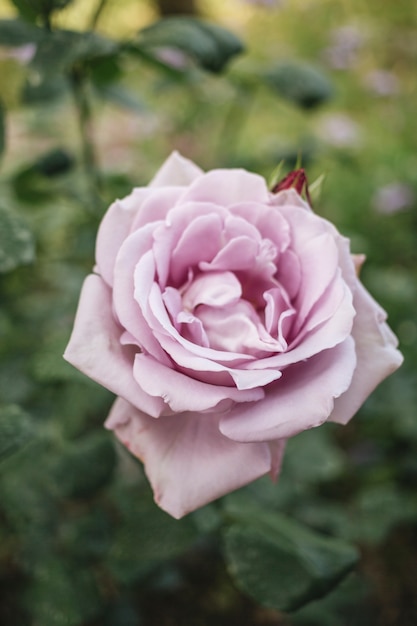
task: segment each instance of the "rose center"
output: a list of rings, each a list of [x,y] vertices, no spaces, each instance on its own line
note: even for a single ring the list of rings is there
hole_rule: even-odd
[[[221,272],[214,271],[202,273],[188,281],[179,291],[170,286],[165,290],[164,300],[173,322],[183,337],[197,344],[217,350],[259,356],[285,351],[287,347],[286,334],[295,311],[291,306],[285,291],[274,281],[269,281],[259,302],[249,301],[243,296],[246,292],[253,293],[253,277],[240,273],[239,278],[235,273],[228,271]],[[251,284],[251,288],[246,290],[246,281]]]

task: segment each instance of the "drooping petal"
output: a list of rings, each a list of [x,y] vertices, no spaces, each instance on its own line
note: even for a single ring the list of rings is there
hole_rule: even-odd
[[[333,409],[334,400],[349,388],[356,363],[354,341],[350,336],[345,342],[310,359],[284,371],[283,377],[268,389],[264,400],[258,404],[239,405],[221,417],[220,430],[226,436],[236,441],[268,441],[290,437],[304,430],[320,425],[328,419]]]
[[[271,469],[272,460],[269,446],[265,443],[239,444],[224,437],[218,430],[218,420],[217,416],[188,413],[154,419],[136,410],[123,400],[119,399],[115,402],[106,424],[108,428],[112,428],[122,443],[136,456],[143,461],[146,473],[153,488],[155,500],[160,507],[176,518],[180,518],[190,512],[268,473]]]
[[[133,376],[133,369],[135,352],[130,346],[122,345],[120,339],[123,329],[117,325],[112,314],[111,292],[99,276],[90,274],[85,280],[81,293],[76,317],[72,334],[64,355],[65,359],[86,375],[114,393],[124,398],[140,409],[154,416],[159,416],[166,408],[162,399],[148,395],[137,383]]]
[[[330,420],[338,423],[346,424],[357,411],[377,385],[399,367],[403,360],[401,353],[396,349],[398,344],[397,339],[385,322],[386,314],[362,285],[358,282],[354,298],[354,304],[357,311],[352,333],[356,343],[357,366],[349,389],[335,401],[335,405]]]
[[[280,471],[283,460],[287,439],[279,439],[274,441],[270,441],[268,444],[270,448],[272,462],[271,463],[270,478],[274,481],[276,481]]]

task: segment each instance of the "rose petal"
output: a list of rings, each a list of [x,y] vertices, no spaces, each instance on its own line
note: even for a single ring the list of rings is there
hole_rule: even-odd
[[[334,308],[330,306],[324,307],[323,313],[326,313],[325,317],[317,327],[312,329],[312,331],[304,333],[300,342],[294,341],[295,347],[291,347],[286,352],[262,359],[255,360],[244,365],[245,369],[255,369],[268,367],[281,369],[312,357],[323,351],[330,349],[343,342],[351,333],[355,315],[355,310],[352,303],[352,293],[343,281],[340,284],[342,295],[340,301],[333,302]]]
[[[198,178],[192,183],[184,194],[183,201],[200,201],[211,202],[225,207],[233,205],[239,202],[244,202],[253,201],[268,204],[270,197],[264,178],[256,174],[250,173],[244,170],[236,169],[225,170],[220,169],[211,171]]]
[[[225,401],[230,405],[234,402],[250,402],[259,400],[264,397],[264,391],[260,388],[240,390],[236,388],[210,384],[196,380],[176,370],[166,367],[151,357],[144,354],[136,354],[134,369],[135,378],[142,388],[151,396],[162,398],[169,406],[173,412],[194,411],[210,411]]]
[[[181,156],[178,152],[174,151],[167,159],[161,167],[150,183],[148,187],[181,186],[187,186],[202,175],[203,175],[203,171],[191,161]]]
[[[209,203],[181,203],[168,213],[164,222],[154,230],[154,240],[153,249],[160,285],[165,288],[169,276],[180,272],[182,280],[186,280],[188,273],[188,264],[202,260],[210,260],[218,247],[224,218],[227,214],[227,210]],[[172,257],[184,234],[189,227],[193,230],[199,228],[203,241],[198,240],[201,245],[201,251],[202,257],[199,258],[195,240],[192,244],[191,250],[186,250],[182,245],[182,250],[187,258],[181,258],[180,253],[176,252],[175,264]],[[176,268],[177,263],[181,263],[180,268]]]
[[[136,338],[138,346],[155,356],[163,362],[169,363],[169,359],[153,335],[144,317],[135,295],[139,291],[142,298],[146,301],[155,277],[155,265],[152,252],[149,248],[152,244],[153,225],[149,224],[129,236],[121,247],[115,264],[113,294],[113,301],[115,312],[122,326],[128,331],[130,335]]]
[[[132,453],[144,462],[146,473],[153,488],[155,499],[160,507],[176,518],[180,518],[190,512],[268,473],[271,469],[272,460],[269,445],[264,443],[240,444],[223,437],[218,430],[218,419],[213,415],[186,413],[156,420],[136,410],[123,400],[119,399],[114,404],[106,426],[114,429],[117,436]]]
[[[151,193],[149,189],[144,188],[134,190],[128,197],[123,200],[119,200],[112,204],[104,216],[99,227],[96,243],[96,255],[97,271],[107,283],[111,287],[113,284],[113,272],[116,257],[122,244],[128,235],[137,212],[145,198]]]
[[[238,301],[242,294],[242,288],[240,282],[232,272],[215,272],[208,274],[202,274],[195,279],[191,284],[189,288],[185,290],[182,301],[184,308],[191,310],[202,304],[212,307],[221,308]]]
[[[261,237],[272,241],[278,251],[283,252],[287,249],[291,241],[290,228],[288,221],[277,208],[255,202],[243,202],[228,208],[233,215],[238,216],[255,226]]]
[[[130,346],[122,346],[120,339],[122,329],[116,323],[112,315],[111,292],[99,276],[89,275],[85,280],[81,293],[77,313],[71,337],[63,357],[75,367],[94,380],[114,393],[123,397],[137,407],[151,415],[158,416],[165,410],[164,402],[159,398],[150,396],[138,385],[133,376],[133,366],[135,353]]]
[[[270,387],[263,401],[257,404],[239,405],[221,417],[220,430],[226,436],[236,441],[268,441],[290,437],[304,430],[320,425],[328,419],[333,409],[334,399],[347,390],[351,382],[356,363],[354,342],[350,336],[345,342],[285,371],[281,379]]]
[[[168,212],[172,209],[183,192],[183,187],[160,187],[162,188],[152,189],[152,193],[144,199],[140,207],[136,214],[131,227],[131,231],[136,230],[150,223],[165,219]]]
[[[188,275],[189,269],[193,267],[197,267],[201,261],[211,261],[218,251],[221,245],[221,238],[223,227],[223,223],[221,217],[216,214],[209,214],[200,216],[187,225],[170,256],[170,275],[175,284],[180,285],[184,283]]]
[[[335,405],[330,420],[338,423],[346,424],[356,412],[379,383],[397,369],[403,361],[401,353],[397,350],[398,340],[385,322],[386,317],[385,313],[358,280],[358,284],[354,298],[354,304],[358,312],[354,324],[352,333],[356,344],[357,366],[349,389],[335,401]]]
[[[259,248],[258,242],[245,236],[240,236],[230,241],[223,246],[213,260],[206,262],[202,260],[199,264],[200,269],[214,271],[229,270],[234,271],[250,269],[254,265]]]

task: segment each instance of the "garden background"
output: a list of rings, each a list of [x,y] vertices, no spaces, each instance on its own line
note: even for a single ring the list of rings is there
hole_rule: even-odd
[[[417,421],[416,417],[417,309],[417,137],[416,126],[417,8],[407,0],[373,2],[316,0],[183,2],[198,11],[197,18],[166,17],[176,3],[133,0],[1,0],[0,13],[0,622],[6,626],[222,626],[414,626],[417,622]],[[102,212],[115,199],[146,183],[174,148],[204,168],[241,166],[271,178],[280,162],[284,174],[301,162],[313,187],[314,208],[351,238],[353,251],[367,254],[361,279],[387,310],[406,360],[400,371],[383,383],[346,428],[329,424],[291,440],[277,486],[264,479],[177,522],[156,508],[139,464],[101,427],[113,397],[63,362],[62,355],[70,333],[81,283],[93,265],[95,236]]]

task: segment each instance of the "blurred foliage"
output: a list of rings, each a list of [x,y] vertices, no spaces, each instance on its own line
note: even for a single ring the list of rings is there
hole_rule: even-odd
[[[269,5],[241,0],[199,2],[200,17],[158,19],[151,1],[1,0],[0,11],[0,265],[0,623],[27,626],[175,626],[181,624],[271,626],[413,626],[417,621],[416,385],[417,339],[416,237],[417,157],[415,127],[415,82],[417,19],[413,5],[405,0],[373,4],[291,0]],[[82,279],[92,268],[97,227],[106,205],[146,181],[174,147],[205,167],[241,165],[271,178],[279,161],[289,171],[300,158],[312,181],[326,174],[314,207],[352,239],[354,251],[368,254],[362,279],[387,310],[406,357],[403,368],[378,389],[347,428],[329,424],[290,440],[278,485],[265,478],[177,522],[155,507],[141,467],[102,427],[113,397],[74,370],[61,357],[69,336]]]

